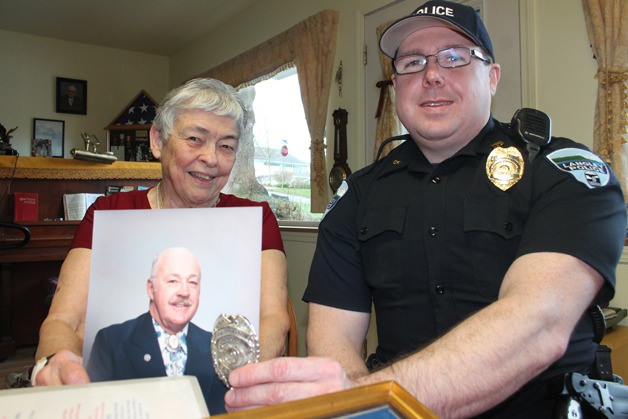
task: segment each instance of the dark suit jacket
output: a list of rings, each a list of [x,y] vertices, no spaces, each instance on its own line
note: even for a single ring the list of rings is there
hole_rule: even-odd
[[[78,112],[84,109],[83,101],[82,97],[78,96],[78,95],[74,97],[72,104],[70,104],[68,94],[63,94],[59,103],[59,109],[67,111],[74,111]]]
[[[150,314],[146,312],[135,319],[101,329],[96,336],[87,367],[88,374],[93,382],[139,378],[161,377],[166,375],[165,368]],[[188,356],[185,374],[197,377],[209,410],[212,415],[225,412],[224,403],[224,396],[227,390],[225,386],[219,379],[214,369],[211,353],[211,333],[203,330],[190,322],[186,339],[188,350]]]

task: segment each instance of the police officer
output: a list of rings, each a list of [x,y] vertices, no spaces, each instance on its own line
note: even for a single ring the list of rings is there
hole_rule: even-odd
[[[278,390],[261,383],[281,383],[286,400],[378,381],[395,380],[441,417],[551,417],[555,402],[550,383],[568,371],[589,371],[597,351],[588,306],[608,302],[614,295],[615,269],[623,247],[626,216],[621,188],[610,168],[586,147],[564,138],[550,138],[547,129],[532,137],[519,134],[518,127],[500,123],[491,117],[490,107],[500,76],[500,66],[495,63],[491,40],[480,18],[471,7],[445,1],[430,1],[391,25],[381,37],[380,48],[392,59],[397,114],[408,131],[407,140],[382,159],[355,174],[337,191],[320,226],[317,246],[304,299],[309,302],[308,354],[338,360],[342,369],[328,359],[280,360],[235,371],[230,380],[236,390],[226,396],[228,409],[275,402]],[[378,347],[369,364],[375,371],[368,371],[360,355],[374,304],[377,319]]]

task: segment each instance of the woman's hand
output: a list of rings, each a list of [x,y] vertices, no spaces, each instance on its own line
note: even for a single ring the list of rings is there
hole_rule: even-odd
[[[57,353],[49,360],[47,365],[36,374],[36,386],[51,386],[73,384],[85,384],[90,382],[89,376],[82,364],[82,358],[70,351],[66,350],[62,350]]]

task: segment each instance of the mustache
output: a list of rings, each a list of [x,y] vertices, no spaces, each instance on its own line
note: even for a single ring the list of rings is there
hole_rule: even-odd
[[[183,306],[189,307],[193,305],[193,302],[186,298],[178,297],[171,301],[172,306],[173,305],[185,305]]]

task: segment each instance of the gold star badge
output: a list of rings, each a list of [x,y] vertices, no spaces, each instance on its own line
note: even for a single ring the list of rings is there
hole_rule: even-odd
[[[518,182],[522,177],[524,170],[524,160],[519,150],[514,147],[505,148],[497,147],[489,154],[486,164],[486,172],[489,180],[496,186],[503,191],[507,190]]]

